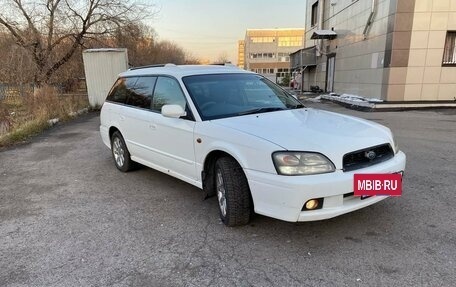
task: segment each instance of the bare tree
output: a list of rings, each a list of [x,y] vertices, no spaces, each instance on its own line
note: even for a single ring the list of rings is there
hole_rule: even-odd
[[[117,29],[114,35],[114,42],[110,43],[109,39],[105,45],[118,47],[127,48],[128,52],[129,64],[132,66],[139,66],[151,64],[151,59],[153,58],[153,54],[155,39],[155,32],[148,26],[136,23],[133,23],[120,27]]]
[[[117,47],[123,47],[128,49],[128,57],[131,66],[139,66],[151,64],[160,64],[167,63],[182,64],[187,63],[188,59],[189,59],[182,47],[172,42],[164,40],[160,41],[156,39],[157,35],[153,29],[144,25],[133,23],[119,28],[116,32],[115,35],[114,43],[108,43],[107,45],[113,45]]]
[[[3,51],[0,54],[0,83],[16,84],[20,84],[29,83],[33,82],[33,69],[29,68],[33,66],[33,62],[29,54],[25,53],[23,48],[16,45],[13,37],[6,33],[1,33],[0,40],[0,51]]]
[[[189,64],[196,65],[201,64],[201,60],[197,57],[193,55],[194,54],[188,52],[187,54],[186,52],[185,59],[185,64]]]
[[[139,3],[133,0],[34,0],[30,1],[16,0],[0,0],[2,7],[0,14],[0,23],[14,39],[17,45],[27,51],[35,66],[34,81],[37,86],[48,83],[53,74],[63,65],[68,62],[86,41],[105,35],[111,35],[121,26],[139,21],[148,16],[153,16],[156,12],[153,6]]]
[[[226,52],[222,52],[218,57],[216,61],[216,63],[220,64],[229,63],[230,63],[229,58],[228,60],[228,56]]]
[[[153,54],[152,63],[165,63],[184,64],[186,59],[185,56],[185,51],[181,47],[174,43],[169,41],[160,41],[154,45],[154,49]]]

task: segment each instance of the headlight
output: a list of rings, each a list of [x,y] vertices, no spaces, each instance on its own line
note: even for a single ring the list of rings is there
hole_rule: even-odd
[[[335,170],[334,164],[327,158],[323,155],[318,153],[308,152],[275,152],[272,156],[274,164],[278,173],[282,175],[306,175],[327,173],[334,172]]]
[[[393,141],[393,146],[395,155],[396,154],[399,152],[399,147],[398,143],[395,139],[394,135],[392,135]]]

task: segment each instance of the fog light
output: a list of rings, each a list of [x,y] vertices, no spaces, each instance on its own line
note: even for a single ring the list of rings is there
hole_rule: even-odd
[[[305,204],[305,208],[308,210],[312,210],[318,208],[319,205],[319,201],[316,199],[310,199],[312,200],[308,200]]]

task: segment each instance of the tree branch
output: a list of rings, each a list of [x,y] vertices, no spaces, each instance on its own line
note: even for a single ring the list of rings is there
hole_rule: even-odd
[[[21,0],[13,0],[14,3],[16,3],[18,9],[19,9],[26,20],[29,26],[32,30],[34,33],[36,38],[40,38],[40,34],[33,22],[30,15],[27,12],[23,6]]]
[[[6,27],[11,34],[16,40],[16,41],[20,46],[25,47],[26,45],[24,38],[20,35],[19,34],[16,27],[15,27],[9,23],[4,19],[0,17],[0,24],[1,24]]]
[[[48,30],[47,43],[47,49],[48,55],[51,53],[52,49],[52,42],[54,34],[54,29],[55,13],[58,6],[61,0],[56,0],[54,3],[53,0],[48,0],[47,3],[46,7],[48,10],[50,15],[49,18]]]
[[[123,26],[146,18],[147,9],[133,0],[9,0],[3,1],[12,3],[10,12],[0,12],[0,25],[4,26],[8,32],[19,46],[25,48],[36,67],[35,80],[38,85],[44,82],[48,82],[54,73],[63,65],[69,61],[78,50],[88,40],[99,40],[102,35],[113,35],[116,30]],[[19,19],[17,23],[14,19]]]

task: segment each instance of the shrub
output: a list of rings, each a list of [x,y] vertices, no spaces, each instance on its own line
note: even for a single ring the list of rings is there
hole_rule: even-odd
[[[289,86],[290,84],[291,78],[289,73],[285,73],[287,74],[282,78],[281,85],[284,86]]]
[[[4,134],[11,128],[12,122],[11,124],[10,114],[5,104],[1,101],[0,102],[0,137],[3,133]]]
[[[10,144],[14,142],[26,140],[30,136],[38,134],[48,127],[49,127],[48,120],[55,118],[62,120],[66,120],[72,117],[79,110],[88,106],[87,96],[83,95],[62,95],[54,88],[49,86],[45,86],[34,91],[17,97],[10,97],[8,100],[0,101],[0,146]],[[3,125],[4,131],[2,135],[1,130]]]

